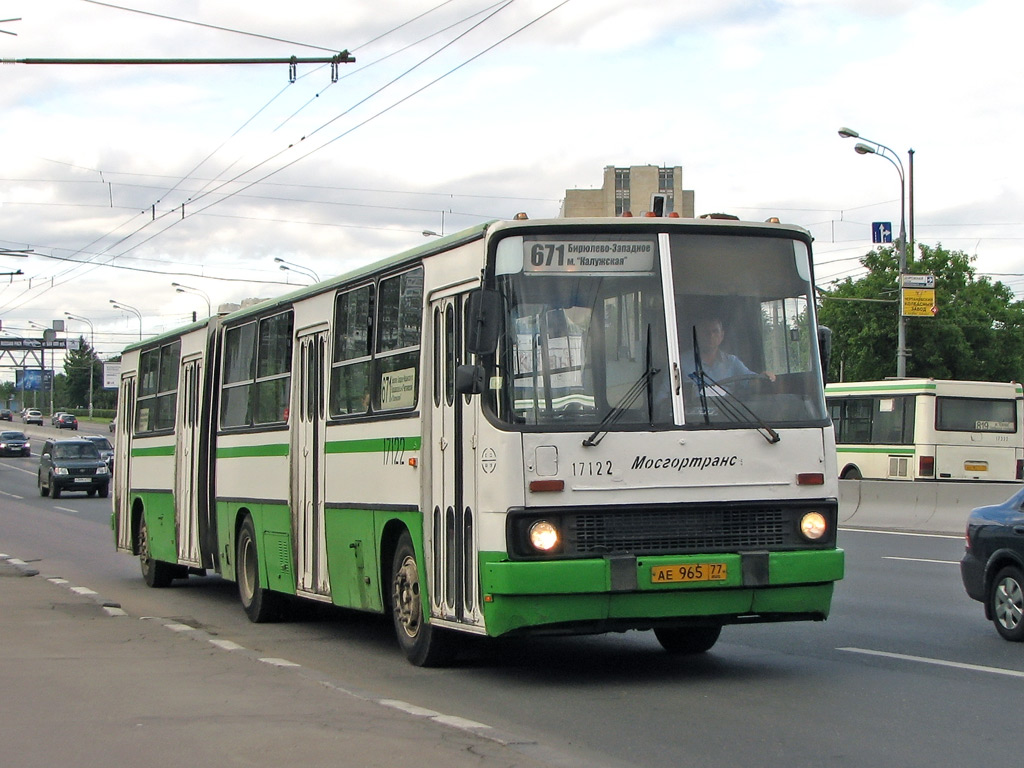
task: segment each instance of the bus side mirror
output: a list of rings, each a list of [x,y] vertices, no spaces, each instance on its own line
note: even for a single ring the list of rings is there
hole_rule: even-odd
[[[817,329],[818,343],[822,369],[822,378],[825,383],[828,379],[828,374],[832,345],[832,332],[830,328],[819,325]]]
[[[496,349],[500,326],[501,306],[500,295],[496,290],[480,288],[469,293],[468,300],[466,346],[469,353],[477,355],[485,355],[492,354]]]
[[[455,370],[455,389],[457,393],[467,395],[473,395],[480,394],[484,391],[485,373],[482,366],[473,364],[459,364]]]

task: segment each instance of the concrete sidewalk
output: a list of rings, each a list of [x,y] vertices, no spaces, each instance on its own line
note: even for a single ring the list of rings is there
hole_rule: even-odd
[[[419,766],[443,768],[572,765],[575,761],[482,725],[343,689],[315,672],[281,659],[268,659],[234,644],[167,620],[132,618],[96,594],[35,570],[6,555],[0,555],[0,695],[4,704],[0,726],[0,754],[3,764],[28,768],[97,768],[141,763],[152,768],[181,768],[188,765],[303,767]]]

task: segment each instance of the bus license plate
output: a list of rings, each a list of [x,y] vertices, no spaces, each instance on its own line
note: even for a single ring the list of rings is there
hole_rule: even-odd
[[[715,581],[725,581],[728,575],[726,563],[699,563],[695,564],[651,566],[651,582],[655,584]]]

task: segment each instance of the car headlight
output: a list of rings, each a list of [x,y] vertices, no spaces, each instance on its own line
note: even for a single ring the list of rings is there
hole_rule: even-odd
[[[824,515],[819,512],[814,511],[804,514],[800,521],[800,530],[802,535],[807,539],[811,541],[817,541],[823,538],[828,531],[828,524]]]
[[[528,536],[530,543],[537,551],[544,552],[550,552],[554,550],[559,546],[560,540],[559,532],[556,526],[551,522],[547,520],[539,520],[531,524],[528,532]]]
[[[104,463],[97,467],[96,475],[104,475],[108,474],[108,466]]]
[[[65,467],[60,467],[58,466],[53,469],[54,474],[59,475],[67,475],[69,470]]]

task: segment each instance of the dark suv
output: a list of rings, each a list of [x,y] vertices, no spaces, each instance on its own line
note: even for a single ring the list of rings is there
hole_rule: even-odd
[[[95,443],[84,439],[70,439],[66,440],[46,440],[41,451],[37,480],[41,497],[51,495],[58,499],[65,490],[84,491],[91,497],[98,493],[100,497],[107,497],[109,492],[110,472]]]

